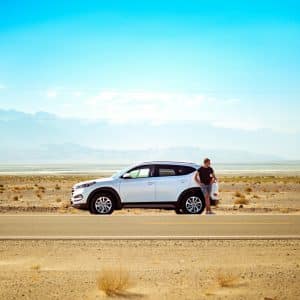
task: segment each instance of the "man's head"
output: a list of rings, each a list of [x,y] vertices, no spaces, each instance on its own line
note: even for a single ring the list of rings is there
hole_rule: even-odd
[[[210,167],[211,162],[209,158],[205,158],[203,162],[204,166],[206,167]]]

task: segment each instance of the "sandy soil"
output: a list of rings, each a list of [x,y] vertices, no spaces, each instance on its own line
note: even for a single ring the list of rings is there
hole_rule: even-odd
[[[221,201],[217,210],[220,214],[228,213],[300,213],[300,176],[270,176],[220,176],[219,180]],[[101,177],[101,173],[97,175],[59,175],[19,176],[0,176],[0,213],[10,212],[11,213],[23,212],[72,213],[88,213],[85,211],[80,211],[69,207],[69,202],[71,186],[80,181]],[[117,214],[156,214],[159,210],[147,210],[132,209],[114,212]],[[160,211],[160,213],[169,213],[174,214],[174,211]]]
[[[112,268],[117,274],[120,268],[127,270],[130,274],[133,285],[124,296],[116,298],[137,299],[268,299],[300,299],[299,285],[300,271],[300,241],[1,241],[0,246],[0,299],[99,299],[108,298],[97,287],[97,277],[103,269]],[[220,282],[231,276],[235,277],[229,287],[221,287]]]

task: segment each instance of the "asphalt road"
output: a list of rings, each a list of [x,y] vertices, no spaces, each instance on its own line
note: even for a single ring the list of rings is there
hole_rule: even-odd
[[[292,238],[296,239],[300,239],[300,216],[294,215],[222,215],[208,216],[203,215],[199,216],[178,216],[180,215],[169,216],[163,215],[159,216],[134,216],[130,215],[116,216],[98,216],[90,215],[86,216],[36,215],[4,215],[0,217],[0,239],[288,239]]]

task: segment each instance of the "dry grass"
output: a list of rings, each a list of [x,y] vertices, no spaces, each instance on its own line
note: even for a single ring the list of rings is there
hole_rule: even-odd
[[[36,195],[41,201],[42,198],[42,194],[38,192],[37,191]]]
[[[240,277],[237,275],[230,273],[219,272],[216,276],[216,280],[219,286],[222,287],[234,287],[238,285]]]
[[[235,199],[234,204],[242,204],[246,205],[249,204],[249,200],[244,197],[240,197],[240,198]]]
[[[250,193],[253,191],[252,188],[248,187],[245,189],[245,192]]]
[[[237,191],[234,193],[235,198],[236,197],[244,197],[244,196],[241,192]]]
[[[41,267],[39,264],[35,264],[31,266],[31,270],[38,271],[40,271]]]
[[[130,274],[128,271],[121,268],[117,269],[110,268],[108,269],[104,269],[99,275],[97,279],[97,285],[99,290],[104,292],[107,296],[119,296],[124,295],[128,293],[128,289],[132,287],[133,286],[133,282],[131,278]]]

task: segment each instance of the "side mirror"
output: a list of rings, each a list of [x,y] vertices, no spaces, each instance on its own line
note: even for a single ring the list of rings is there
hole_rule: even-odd
[[[130,179],[131,177],[130,173],[126,173],[121,177],[124,179]]]

